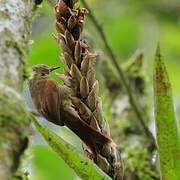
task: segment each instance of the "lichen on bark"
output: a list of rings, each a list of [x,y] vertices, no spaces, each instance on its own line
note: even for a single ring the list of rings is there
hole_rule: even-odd
[[[2,0],[0,3],[0,25],[1,23],[0,30],[0,67],[1,73],[0,80],[5,82],[6,85],[8,81],[8,85],[14,86],[18,91],[22,90],[22,83],[24,75],[23,74],[25,71],[25,60],[26,56],[28,53],[28,48],[29,36],[31,32],[31,26],[32,18],[35,6],[35,4],[33,0],[20,1],[21,0]]]
[[[1,0],[0,3],[0,179],[6,180],[7,179],[14,179],[20,163],[21,156],[26,148],[28,143],[28,133],[29,125],[28,114],[25,103],[22,97],[22,91],[24,79],[27,77],[26,72],[26,58],[29,50],[28,49],[29,36],[31,32],[32,17],[33,17],[35,6],[35,0],[27,0],[23,1],[19,0]],[[20,179],[21,175],[18,175]]]

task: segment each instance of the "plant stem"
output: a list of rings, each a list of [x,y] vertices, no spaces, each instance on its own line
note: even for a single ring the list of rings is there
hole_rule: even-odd
[[[89,16],[91,20],[98,32],[100,36],[104,43],[104,45],[108,53],[111,58],[111,60],[115,67],[118,73],[121,80],[122,80],[122,84],[123,84],[126,91],[128,95],[130,103],[136,114],[139,121],[141,125],[144,130],[144,132],[148,138],[153,141],[153,145],[154,147],[155,142],[154,138],[152,134],[148,128],[145,122],[145,120],[142,113],[138,107],[137,102],[136,102],[130,87],[123,71],[121,67],[118,62],[118,60],[114,52],[109,43],[102,27],[95,16],[92,11],[88,5],[85,0],[81,0],[82,3],[84,7],[88,9],[89,13]]]

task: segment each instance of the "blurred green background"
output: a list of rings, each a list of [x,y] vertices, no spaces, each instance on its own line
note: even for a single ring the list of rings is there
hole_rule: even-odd
[[[153,0],[113,0],[109,1],[99,0],[88,0],[89,5],[93,9],[101,24],[119,60],[119,63],[125,62],[137,49],[142,49],[145,57],[145,73],[148,80],[148,103],[150,107],[153,107],[153,94],[152,85],[153,63],[156,46],[158,41],[160,42],[162,52],[170,77],[172,84],[177,117],[180,117],[180,65],[180,4],[179,0],[161,0],[157,1]],[[60,48],[52,38],[50,33],[55,32],[54,21],[55,21],[53,9],[45,0],[40,8],[39,6],[33,25],[32,35],[30,43],[30,54],[28,62],[28,66],[30,67],[34,64],[42,63],[54,66],[59,65],[64,66],[59,59]],[[73,170],[68,167],[46,144],[40,135],[36,131],[30,143],[31,148],[30,149],[31,157],[25,165],[25,169],[31,172],[30,175],[32,180],[54,180],[65,179],[69,180],[74,179],[78,179]],[[70,142],[82,149],[82,145],[79,139],[75,137],[65,128],[55,126],[48,123],[51,127],[55,131]],[[96,31],[89,19],[87,17],[86,22],[86,28],[89,34],[91,34],[98,48],[101,49],[106,54],[103,44]],[[103,103],[106,104],[106,98],[103,96]],[[149,111],[153,113],[153,108]],[[59,72],[63,71],[62,67]]]

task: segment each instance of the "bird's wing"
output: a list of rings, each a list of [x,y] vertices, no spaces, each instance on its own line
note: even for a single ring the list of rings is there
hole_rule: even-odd
[[[48,116],[48,120],[49,120],[54,123],[58,125],[59,125],[63,126],[64,124],[62,120],[61,121],[60,113],[61,103],[61,99],[59,91],[59,88],[56,82],[52,79],[48,79],[46,83],[44,91],[45,97],[45,110]]]

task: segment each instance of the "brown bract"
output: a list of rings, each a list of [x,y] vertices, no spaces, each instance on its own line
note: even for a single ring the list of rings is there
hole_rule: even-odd
[[[86,41],[81,38],[81,34],[83,30],[84,26],[85,17],[88,13],[87,9],[83,8],[75,8],[76,0],[60,0],[55,7],[55,12],[56,22],[55,24],[58,34],[57,36],[53,35],[53,38],[60,44],[61,48],[61,52],[60,59],[69,67],[69,72],[66,72],[62,75],[57,74],[57,77],[63,80],[64,84],[61,88],[62,99],[63,113],[70,112],[75,116],[85,122],[89,126],[110,139],[110,133],[109,126],[107,122],[104,117],[101,98],[98,96],[99,86],[98,82],[95,78],[95,68],[94,66],[97,55],[98,54],[89,52],[89,49]],[[97,143],[96,139],[96,135],[94,133],[94,137],[95,138],[91,139],[93,147],[88,147],[84,150],[89,157],[93,158],[94,162],[105,172],[114,179],[122,179],[123,172],[123,168],[121,159],[118,154],[115,144],[111,140],[111,143]],[[86,131],[81,127],[81,131],[80,136],[84,134],[91,133]],[[68,94],[64,95],[62,94],[68,91]]]

